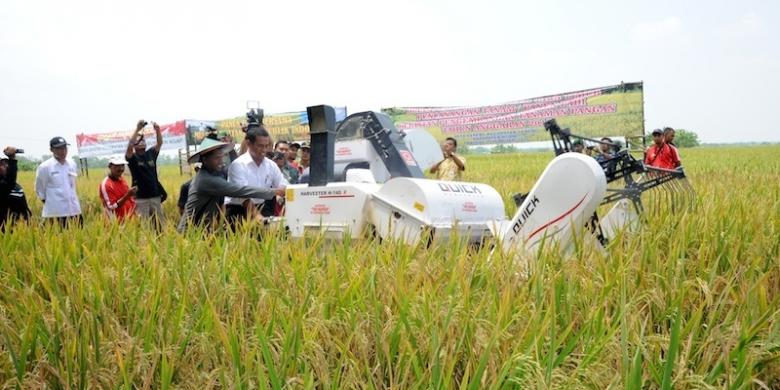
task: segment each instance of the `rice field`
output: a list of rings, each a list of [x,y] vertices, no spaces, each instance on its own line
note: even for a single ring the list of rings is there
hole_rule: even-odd
[[[293,242],[270,230],[258,241],[259,228],[248,226],[236,234],[204,237],[201,232],[175,233],[177,187],[184,181],[177,168],[165,167],[160,178],[172,198],[164,204],[168,222],[161,233],[137,221],[120,226],[107,222],[100,212],[98,185],[105,171],[97,168],[78,180],[86,226],[67,230],[22,224],[0,238],[0,388],[17,389],[40,388],[274,388],[629,388],[780,388],[780,146],[683,149],[684,165],[698,196],[693,207],[671,214],[666,204],[653,211],[638,233],[620,235],[604,253],[581,248],[565,258],[545,250],[525,273],[513,258],[471,248],[459,240],[425,249],[371,239],[331,242],[314,236]],[[465,180],[491,184],[505,197],[508,212],[515,211],[509,195],[528,190],[551,157],[548,152],[468,157]],[[20,175],[35,215],[40,215],[40,204],[33,195],[33,172]]]

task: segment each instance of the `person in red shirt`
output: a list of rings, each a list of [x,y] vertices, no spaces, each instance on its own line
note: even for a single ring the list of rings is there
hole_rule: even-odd
[[[134,196],[137,191],[137,187],[128,187],[127,183],[122,176],[128,162],[122,158],[113,158],[109,160],[109,175],[101,182],[99,190],[101,200],[105,208],[106,212],[112,219],[115,218],[121,221],[130,216],[135,212],[135,203]]]
[[[663,131],[657,129],[652,132],[654,143],[655,144],[647,149],[645,157],[645,164],[654,167],[666,169],[675,169],[681,166],[679,155],[676,148],[666,143],[664,137]]]

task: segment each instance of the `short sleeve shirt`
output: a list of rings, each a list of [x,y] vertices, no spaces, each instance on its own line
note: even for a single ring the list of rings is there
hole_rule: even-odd
[[[45,200],[42,213],[43,218],[58,217],[66,217],[80,215],[81,209],[76,189],[76,179],[78,175],[77,167],[73,159],[67,158],[62,164],[53,157],[41,163],[36,172],[36,180],[35,191],[40,200]]]
[[[144,199],[157,197],[162,195],[158,183],[158,177],[156,163],[158,153],[155,148],[151,148],[140,155],[134,153],[128,161],[128,165],[132,176],[132,185],[139,187],[135,198]]]
[[[438,180],[455,181],[461,179],[461,171],[458,166],[451,157],[447,157],[440,164],[436,173],[436,177]],[[458,156],[458,157],[465,167],[465,160],[462,156]]]

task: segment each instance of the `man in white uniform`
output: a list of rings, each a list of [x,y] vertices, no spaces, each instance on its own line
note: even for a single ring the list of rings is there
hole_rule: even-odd
[[[270,136],[264,128],[257,126],[252,126],[247,130],[246,137],[247,151],[231,163],[228,172],[228,182],[238,185],[266,188],[275,188],[286,187],[289,183],[284,178],[277,164],[265,157],[266,153],[271,151],[272,144]],[[226,215],[231,228],[235,228],[236,222],[259,212],[266,217],[273,215],[274,207],[273,200],[268,202],[259,198],[239,198],[225,197]]]
[[[37,168],[35,184],[35,193],[44,204],[42,214],[45,221],[58,222],[63,228],[69,223],[83,224],[80,204],[76,190],[76,180],[78,173],[76,164],[71,158],[67,157],[69,145],[63,137],[55,137],[50,142],[50,149],[53,156],[44,162]]]

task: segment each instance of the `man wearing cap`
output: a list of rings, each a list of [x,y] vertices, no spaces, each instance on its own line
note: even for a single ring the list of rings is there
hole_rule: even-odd
[[[181,185],[180,190],[179,198],[177,204],[179,211],[180,215],[184,214],[185,207],[187,202],[189,190],[192,180],[192,178]],[[203,163],[197,162],[193,164],[193,168],[196,174],[198,173],[201,168],[202,164]]]
[[[162,201],[164,190],[159,183],[156,162],[163,143],[163,139],[160,126],[156,122],[152,123],[156,136],[156,145],[147,151],[146,144],[142,132],[147,122],[139,119],[136,129],[130,138],[125,156],[132,176],[132,185],[138,188],[136,195],[136,214],[142,217],[156,218],[158,222],[163,220]]]
[[[122,176],[128,163],[124,158],[117,157],[109,160],[109,173],[103,180],[100,185],[99,192],[100,197],[107,214],[112,219],[116,218],[120,222],[129,217],[135,212],[136,203],[134,197],[137,191],[137,187],[129,187],[127,183]]]
[[[664,132],[660,129],[655,129],[652,133],[654,144],[647,149],[645,156],[645,164],[655,167],[666,169],[676,169],[681,165],[679,155],[674,147],[666,143],[664,137]]]
[[[5,226],[8,220],[20,219],[25,220],[29,220],[30,212],[23,192],[17,181],[17,161],[15,157],[17,149],[9,146],[4,149],[3,153],[0,153],[0,231],[4,231]]]
[[[289,183],[284,178],[278,166],[271,160],[265,157],[266,153],[271,151],[272,142],[269,133],[264,129],[258,126],[251,126],[246,133],[247,153],[240,156],[230,165],[228,172],[228,181],[236,185],[266,188],[275,188],[286,187]],[[226,197],[225,201],[226,209],[226,216],[232,228],[238,221],[250,217],[259,211],[265,217],[274,215],[274,207],[273,202],[266,203],[264,199],[241,197]]]
[[[308,170],[310,163],[310,150],[311,150],[309,142],[305,141],[300,144],[300,148],[301,156],[299,165],[298,169],[301,174]]]
[[[184,212],[176,229],[180,232],[185,232],[191,225],[204,225],[213,230],[221,219],[223,198],[227,196],[243,198],[252,198],[271,199],[275,196],[284,196],[285,188],[267,188],[242,185],[229,182],[222,177],[220,173],[224,164],[224,154],[234,146],[230,144],[218,143],[198,151],[187,160],[191,163],[202,162],[202,167],[193,179],[190,186]]]
[[[68,157],[68,144],[64,138],[56,137],[50,140],[50,149],[53,156],[39,165],[36,172],[35,191],[39,199],[44,202],[42,217],[48,221],[57,221],[63,228],[70,222],[83,223],[80,204],[76,190],[76,179],[78,175],[77,167],[74,161]]]
[[[298,171],[299,175],[301,172],[300,167],[297,161],[298,156],[298,152],[301,146],[298,142],[294,142],[289,144],[289,151],[287,155],[287,160],[288,164]]]

